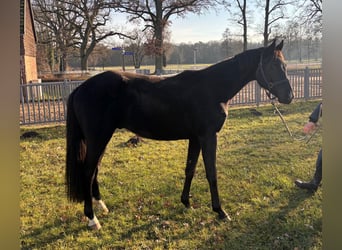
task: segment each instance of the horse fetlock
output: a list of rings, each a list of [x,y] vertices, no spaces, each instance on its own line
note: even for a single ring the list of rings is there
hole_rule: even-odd
[[[190,208],[190,205],[189,198],[181,198],[181,202],[183,203],[186,208]]]
[[[89,219],[88,227],[91,229],[96,230],[97,230],[101,229],[101,225],[98,220],[96,216],[94,215],[93,219]]]

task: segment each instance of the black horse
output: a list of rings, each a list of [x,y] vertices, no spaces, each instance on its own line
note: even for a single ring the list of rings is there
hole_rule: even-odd
[[[185,181],[181,201],[186,207],[190,207],[189,198],[189,193],[197,162],[201,149],[205,167],[207,179],[209,183],[213,210],[218,213],[220,220],[229,217],[221,207],[218,192],[216,170],[216,158],[217,134],[227,118],[228,101],[250,81],[255,80],[270,94],[274,95],[282,103],[289,104],[293,98],[292,88],[287,77],[286,68],[281,50],[283,46],[283,40],[278,46],[274,40],[270,46],[246,51],[231,58],[201,70],[195,71],[185,71],[177,75],[165,78],[145,77],[138,75],[126,75],[108,71],[90,78],[72,92],[68,100],[67,121],[67,147],[66,172],[67,194],[71,201],[84,202],[84,213],[89,219],[89,226],[96,229],[101,227],[93,211],[93,201],[98,203],[107,212],[109,211],[101,199],[97,178],[98,166],[107,144],[117,128],[125,128],[143,137],[159,140],[171,140],[188,139],[189,143],[185,174]]]

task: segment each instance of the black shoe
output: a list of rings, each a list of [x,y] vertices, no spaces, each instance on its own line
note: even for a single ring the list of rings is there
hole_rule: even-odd
[[[317,191],[318,187],[318,185],[313,181],[307,182],[303,182],[300,180],[296,180],[295,183],[296,186],[303,189],[306,189],[313,192]]]

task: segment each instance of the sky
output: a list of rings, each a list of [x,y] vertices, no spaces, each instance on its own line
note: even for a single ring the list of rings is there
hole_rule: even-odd
[[[170,27],[171,33],[171,43],[195,43],[200,41],[203,42],[214,41],[221,40],[225,29],[229,27],[229,23],[228,18],[227,11],[224,10],[218,11],[211,10],[213,11],[208,11],[201,15],[197,15],[192,13],[188,13],[184,18],[178,17],[171,17],[171,23]]]
[[[227,27],[228,27],[232,30],[231,22],[228,21],[228,15],[226,10],[222,9],[222,10],[209,10],[204,13],[200,15],[195,14],[191,13],[187,13],[185,17],[170,16],[171,23],[169,29],[171,32],[171,42],[176,44],[183,43],[193,43],[200,42],[217,41],[222,39],[222,35]],[[117,26],[123,25],[128,28],[132,27],[132,25],[126,22],[126,16],[123,14],[114,14],[114,19]],[[239,24],[235,26],[239,28]]]

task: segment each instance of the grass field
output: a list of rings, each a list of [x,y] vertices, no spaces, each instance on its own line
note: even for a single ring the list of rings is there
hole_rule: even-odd
[[[219,221],[211,208],[210,194],[202,159],[200,158],[191,191],[193,209],[187,209],[179,202],[183,184],[187,145],[187,141],[154,141],[146,139],[138,147],[129,147],[124,144],[133,134],[124,130],[117,131],[108,145],[100,169],[99,180],[103,198],[110,210],[109,215],[103,215],[97,210],[97,215],[102,225],[102,229],[96,232],[88,229],[82,205],[68,202],[66,198],[64,179],[65,157],[65,126],[48,126],[22,127],[20,132],[35,131],[42,137],[20,139],[20,176],[21,180],[20,197],[20,248],[25,249],[294,249],[322,249],[322,186],[314,195],[294,187],[294,181],[297,177],[308,181],[313,176],[317,154],[322,143],[322,126],[308,144],[304,139],[302,129],[312,110],[316,107],[317,101],[308,101],[279,106],[295,138],[291,138],[270,104],[256,109],[263,114],[257,117],[250,108],[230,109],[229,117],[218,136],[217,164],[219,189],[222,206],[231,217],[232,221]]]

